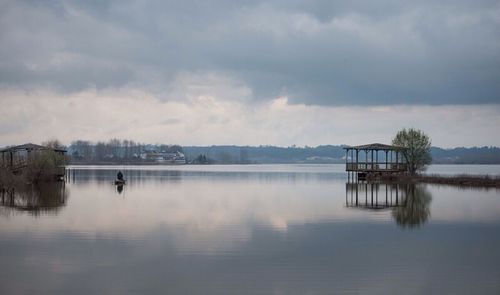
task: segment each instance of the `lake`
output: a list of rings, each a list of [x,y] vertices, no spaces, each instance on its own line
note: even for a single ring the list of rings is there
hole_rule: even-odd
[[[500,189],[461,189],[449,186],[348,183],[344,165],[269,165],[191,166],[69,166],[66,183],[24,189],[0,195],[0,294],[303,294],[500,294]],[[500,174],[500,165],[461,166],[431,165],[428,174]],[[112,183],[119,169],[124,173],[128,184],[118,187]]]

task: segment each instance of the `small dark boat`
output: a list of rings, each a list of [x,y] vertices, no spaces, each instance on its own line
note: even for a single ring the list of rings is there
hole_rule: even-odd
[[[120,179],[116,179],[114,183],[116,184],[114,185],[124,185],[126,183],[125,179],[121,179],[120,181]]]

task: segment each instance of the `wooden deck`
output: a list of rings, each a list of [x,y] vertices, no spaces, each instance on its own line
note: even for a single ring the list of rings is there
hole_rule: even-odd
[[[397,172],[402,172],[407,170],[407,165],[404,163],[381,163],[361,162],[356,163],[346,163],[346,171],[353,172],[390,172],[388,173]]]

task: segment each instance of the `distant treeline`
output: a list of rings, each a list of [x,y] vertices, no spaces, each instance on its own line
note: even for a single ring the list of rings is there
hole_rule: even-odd
[[[327,145],[315,147],[299,147],[253,146],[184,146],[183,149],[187,158],[192,158],[198,155],[205,155],[212,163],[229,164],[251,164],[258,163],[262,164],[273,163],[344,163],[343,157],[345,153],[341,146],[336,146]]]
[[[344,163],[345,152],[342,145],[323,145],[315,147],[307,147],[245,146],[186,146],[162,144],[146,144],[128,140],[112,139],[106,142],[93,142],[81,140],[74,141],[67,148],[72,163],[93,164],[138,163],[152,162],[144,158],[144,154],[153,152],[172,153],[179,152],[184,154],[188,163],[240,164],[264,164],[287,163]],[[433,146],[431,152],[434,164],[500,164],[500,147],[480,147],[444,149]]]
[[[500,147],[484,147],[477,147],[467,148],[461,147],[450,149],[444,149],[436,147],[431,147],[431,152],[433,159],[433,164],[500,164]]]
[[[83,140],[77,140],[72,142],[67,148],[68,154],[73,164],[114,164],[141,163],[154,162],[144,156],[146,153],[157,152],[170,153],[183,152],[182,146],[177,145],[155,144],[147,144],[136,142],[132,140],[124,140],[112,139],[106,142],[99,142],[95,143]]]
[[[280,163],[345,163],[345,151],[341,145],[322,145],[315,147],[288,147],[260,146],[256,147],[248,146],[184,146],[183,149],[186,157],[191,159],[201,154],[204,155],[214,163],[226,164],[249,163],[259,163],[263,164]],[[496,147],[484,147],[462,148],[445,149],[432,147],[431,152],[434,164],[500,164],[500,148]]]

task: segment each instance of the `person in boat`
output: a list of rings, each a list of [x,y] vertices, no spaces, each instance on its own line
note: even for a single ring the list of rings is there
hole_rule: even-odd
[[[120,170],[117,174],[117,180],[119,181],[123,181],[123,175],[121,171]]]

